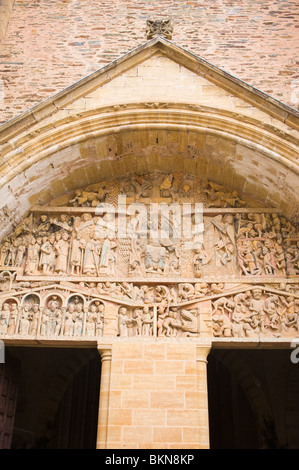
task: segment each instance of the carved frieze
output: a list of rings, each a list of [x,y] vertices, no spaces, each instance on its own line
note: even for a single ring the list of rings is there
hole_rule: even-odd
[[[0,336],[4,338],[51,339],[94,339],[105,335],[123,338],[137,337],[142,338],[154,337],[167,339],[200,337],[208,334],[217,337],[243,338],[265,336],[276,338],[297,336],[299,325],[299,283],[283,284],[257,284],[253,286],[233,283],[189,283],[144,285],[131,283],[108,283],[98,285],[75,283],[41,285],[35,289],[22,287],[0,294]]]
[[[87,336],[98,337],[103,335],[104,317],[105,306],[98,298],[85,297],[81,294],[62,289],[57,286],[53,286],[48,289],[44,287],[34,291],[27,289],[26,290],[8,294],[1,298],[0,323],[0,332],[3,337],[17,337],[34,338],[38,337],[49,338],[67,337],[71,338],[75,337],[78,338]]]

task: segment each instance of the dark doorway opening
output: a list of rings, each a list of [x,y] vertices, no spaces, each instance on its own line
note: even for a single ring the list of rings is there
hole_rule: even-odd
[[[274,350],[270,349],[251,350],[247,349],[212,349],[208,359],[208,387],[210,438],[210,448],[215,449],[247,449],[264,448],[268,449],[299,448],[299,364],[294,364],[291,360],[291,350],[283,349]]]
[[[19,362],[19,376],[18,389],[11,448],[22,449],[89,449],[96,448],[101,367],[100,355],[96,349],[78,348],[8,347],[8,354]]]
[[[17,400],[20,370],[20,366],[19,361],[9,354],[9,352],[6,352],[5,357],[5,362],[0,363],[0,449],[7,449],[11,448],[13,433]]]

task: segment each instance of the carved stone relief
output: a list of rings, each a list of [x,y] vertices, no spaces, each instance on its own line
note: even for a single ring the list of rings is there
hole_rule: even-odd
[[[151,39],[157,36],[161,36],[166,38],[167,39],[171,39],[172,37],[173,28],[170,20],[152,20],[148,19],[147,22],[146,33],[147,39]]]
[[[299,236],[297,227],[270,208],[253,207],[251,201],[210,181],[203,181],[182,173],[156,172],[152,174],[134,175],[91,185],[46,206],[33,208],[29,216],[0,244],[0,336],[11,336],[34,338],[92,339],[107,334],[121,338],[138,337],[177,338],[210,335],[238,338],[257,335],[292,336],[298,331],[298,314]],[[171,217],[164,214],[152,217],[152,208],[159,204],[172,208]],[[198,223],[194,204],[202,204],[202,220]],[[262,295],[251,289],[251,285],[260,285]],[[186,236],[185,227],[190,223],[190,237]],[[127,229],[120,237],[119,230],[123,225]],[[181,211],[182,204],[186,204],[187,212]],[[277,293],[269,293],[269,287]],[[254,313],[255,305],[259,313]]]
[[[214,335],[228,337],[254,337],[259,336],[278,337],[292,337],[297,335],[299,330],[299,307],[298,284],[297,287],[297,295],[273,290],[272,292],[261,286],[255,286],[242,292],[217,298],[212,304],[213,308],[212,312]]]
[[[118,335],[122,337],[142,336],[147,337],[154,336],[153,324],[154,322],[154,316],[153,309],[147,306],[131,309],[125,306],[120,306],[118,312]]]
[[[18,292],[11,292],[10,295],[1,296],[0,325],[0,332],[4,337],[17,336],[32,338],[41,337],[48,338],[69,337],[83,337],[88,336],[97,337],[103,335],[104,317],[105,305],[97,298],[85,297],[78,293],[73,293],[67,290],[52,286],[49,290],[45,287],[40,288],[34,292],[30,289],[21,290]]]

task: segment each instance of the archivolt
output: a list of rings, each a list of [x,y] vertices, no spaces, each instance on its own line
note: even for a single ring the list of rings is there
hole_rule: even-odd
[[[299,200],[298,183],[297,141],[292,132],[286,133],[269,124],[238,114],[216,108],[174,103],[133,103],[101,108],[90,111],[80,111],[75,115],[58,119],[59,111],[54,110],[52,115],[39,120],[32,115],[27,126],[25,118],[10,125],[5,125],[0,135],[2,162],[0,166],[0,197],[2,213],[0,220],[0,237],[4,236],[19,222],[34,204],[45,204],[62,195],[74,191],[79,185],[86,186],[91,183],[90,178],[112,178],[120,175],[119,171],[129,172],[124,162],[130,152],[122,150],[116,153],[111,152],[108,141],[126,142],[135,138],[131,155],[144,161],[155,145],[154,153],[160,153],[160,158],[148,163],[148,171],[160,170],[167,171],[167,155],[177,164],[181,159],[181,167],[185,173],[211,179],[255,199],[264,205],[276,208],[290,218],[296,217],[296,206]],[[107,171],[107,165],[119,164],[118,174]],[[152,141],[158,134],[164,137],[165,145]],[[190,141],[195,141],[194,147],[198,154],[189,155]],[[142,140],[139,136],[148,133],[148,138]],[[87,157],[80,154],[83,147]],[[106,173],[102,168],[106,164]],[[134,163],[130,169],[135,170]],[[189,163],[193,158],[193,166]]]
[[[7,183],[15,174],[23,171],[34,163],[72,145],[106,135],[135,130],[152,129],[162,129],[182,131],[193,131],[218,136],[233,141],[262,153],[266,157],[278,162],[298,174],[297,151],[296,139],[273,126],[265,125],[261,122],[244,116],[215,108],[197,107],[190,104],[181,105],[157,103],[152,104],[122,105],[118,107],[104,108],[86,112],[81,112],[75,116],[56,121],[41,127],[35,126],[19,136],[15,136],[2,146],[2,156],[4,160],[1,170],[2,182]]]

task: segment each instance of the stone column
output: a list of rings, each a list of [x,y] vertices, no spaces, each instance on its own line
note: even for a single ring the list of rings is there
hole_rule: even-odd
[[[208,402],[207,372],[207,358],[210,352],[211,348],[211,343],[197,344],[196,351],[197,377],[197,387],[199,408],[200,418],[201,432],[200,441],[202,448],[209,448],[209,425]]]
[[[108,421],[109,404],[110,388],[111,366],[112,349],[111,345],[98,345],[98,350],[101,357],[101,363],[102,361],[101,370],[100,395],[99,402],[98,427],[97,438],[97,449],[103,449],[107,448]]]

